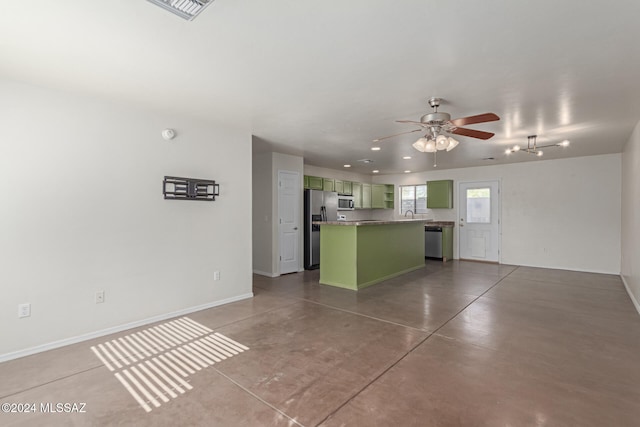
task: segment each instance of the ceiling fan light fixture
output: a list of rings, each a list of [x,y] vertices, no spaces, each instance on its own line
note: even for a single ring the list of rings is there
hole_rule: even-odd
[[[428,141],[426,138],[422,137],[421,137],[414,143],[412,145],[417,151],[424,152],[426,151],[426,146]]]
[[[448,144],[446,148],[447,153],[449,151],[450,151],[458,145],[459,143],[458,141],[451,137],[448,137],[447,140],[448,140]]]
[[[491,122],[500,120],[499,116],[493,113],[486,113],[453,119],[449,113],[437,111],[442,99],[434,97],[429,99],[429,104],[433,112],[425,114],[420,117],[420,121],[408,120],[396,120],[397,123],[410,124],[417,128],[412,130],[382,137],[372,140],[375,142],[405,134],[417,132],[422,132],[424,136],[411,145],[420,152],[435,153],[442,150],[451,151],[460,143],[456,140],[446,134],[454,134],[479,139],[486,140],[491,138],[496,135],[491,132],[487,132],[463,127],[468,125]]]
[[[444,135],[438,135],[436,138],[436,146],[437,150],[444,150],[447,148],[448,144],[448,140],[446,136]]]

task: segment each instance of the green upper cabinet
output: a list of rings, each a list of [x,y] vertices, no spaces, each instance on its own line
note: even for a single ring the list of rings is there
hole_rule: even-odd
[[[354,200],[354,207],[357,209],[369,209],[373,208],[380,209],[394,209],[394,185],[390,184],[367,184],[336,179],[327,178],[304,175],[304,188],[309,189],[338,192],[340,194],[353,196]]]
[[[395,191],[395,186],[392,184],[385,184],[385,193],[384,200],[385,208],[390,209],[394,209]]]
[[[453,180],[440,180],[438,181],[427,181],[427,209],[434,209],[439,208],[446,209],[453,209]]]
[[[336,179],[335,181],[334,179],[334,191],[340,194],[344,194],[344,182]]]
[[[373,184],[371,187],[371,208],[384,209],[385,207],[385,192],[386,186],[383,184]]]
[[[394,185],[390,184],[373,184],[371,187],[371,207],[379,209],[394,209]]]
[[[371,197],[372,193],[371,184],[362,184],[362,208],[365,209],[369,209],[372,207],[371,202],[372,202]]]
[[[317,190],[323,190],[323,178],[319,177],[309,176],[305,176],[305,188]]]
[[[360,209],[363,207],[362,204],[362,184],[360,183],[353,182],[352,185],[352,195],[354,199],[354,208],[356,209]]]
[[[343,194],[348,195],[352,195],[352,182],[348,181],[343,181]]]

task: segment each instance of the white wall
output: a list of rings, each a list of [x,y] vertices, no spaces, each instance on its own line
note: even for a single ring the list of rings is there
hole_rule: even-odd
[[[273,190],[272,171],[273,153],[267,152],[265,153],[257,153],[253,155],[252,168],[252,216],[253,242],[252,246],[253,250],[253,272],[259,274],[269,276],[274,276],[272,246],[273,238],[272,234],[273,208]]]
[[[154,318],[251,296],[251,135],[246,129],[234,129],[75,96],[0,79],[0,116],[3,124],[0,142],[0,266],[0,360],[78,340]],[[220,185],[221,196],[214,202],[163,201],[161,182],[165,175],[215,179]],[[17,304],[31,302],[32,316],[18,320]],[[175,128],[178,135],[171,143],[163,140],[160,134],[165,127]],[[105,290],[105,304],[94,304],[94,293]],[[221,280],[213,282],[213,270],[221,271]]]
[[[635,128],[629,140],[626,144],[622,156],[622,252],[621,275],[637,310],[640,312],[640,122]]]
[[[420,184],[429,180],[454,179],[454,210],[430,210],[424,217],[439,220],[457,221],[454,236],[454,257],[458,258],[457,227],[458,182],[497,179],[501,181],[502,195],[501,215],[502,219],[502,263],[574,270],[619,274],[620,270],[621,196],[621,154],[595,156],[458,169],[452,169],[410,174],[376,176],[373,182],[400,185]],[[376,218],[400,218],[398,210],[390,211],[373,211]],[[399,192],[396,186],[396,200]]]
[[[331,169],[310,165],[304,164],[304,174],[306,175],[350,181],[366,183],[371,183],[371,176],[369,175],[361,174],[349,171],[345,169],[341,170],[337,170]]]
[[[300,178],[299,183],[300,207],[299,220],[300,226],[298,260],[298,271],[304,270],[303,247],[303,213],[302,209],[303,199],[303,157],[271,152],[257,152],[253,153],[253,255],[253,272],[264,276],[275,277],[280,275],[279,253],[280,255],[278,196],[278,171],[286,171],[297,172]]]

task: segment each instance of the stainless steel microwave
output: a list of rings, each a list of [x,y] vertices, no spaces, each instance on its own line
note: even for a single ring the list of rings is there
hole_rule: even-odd
[[[338,205],[337,209],[338,211],[345,210],[354,210],[354,200],[353,196],[339,195],[338,196]]]

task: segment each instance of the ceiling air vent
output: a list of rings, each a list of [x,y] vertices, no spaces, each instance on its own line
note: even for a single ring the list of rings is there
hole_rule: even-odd
[[[373,163],[373,160],[369,159],[361,159],[356,161],[361,162],[366,164]]]
[[[159,6],[164,9],[169,11],[187,20],[192,20],[208,6],[214,0],[147,0],[150,2]]]

